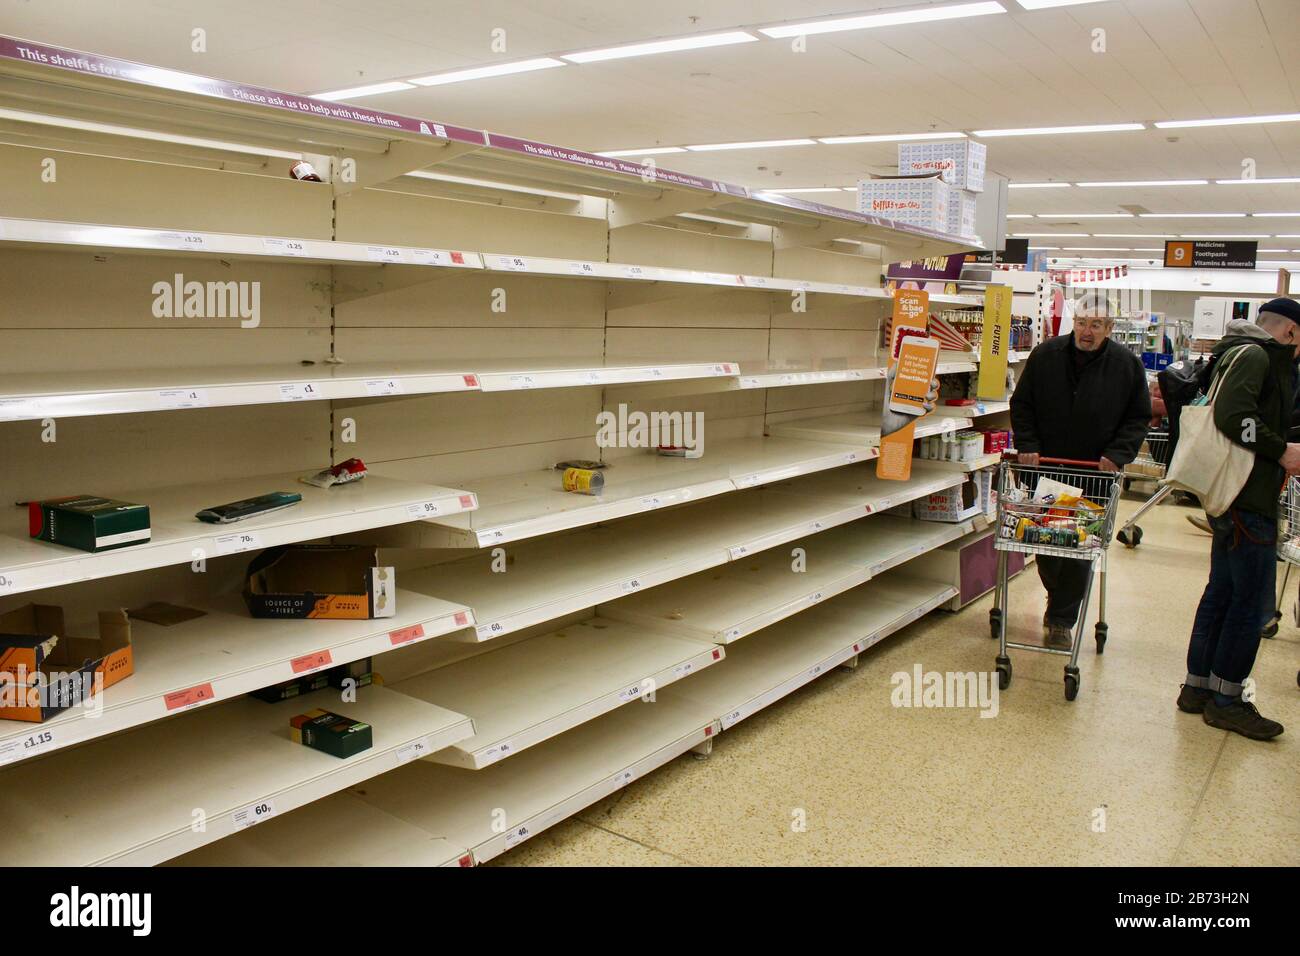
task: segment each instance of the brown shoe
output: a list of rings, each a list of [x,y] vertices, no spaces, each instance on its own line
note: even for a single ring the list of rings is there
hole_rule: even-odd
[[[1073,647],[1073,628],[1058,624],[1050,624],[1045,643],[1047,647],[1063,649],[1069,649]]]
[[[1186,520],[1199,530],[1212,535],[1213,531],[1205,517],[1200,515],[1186,515]]]

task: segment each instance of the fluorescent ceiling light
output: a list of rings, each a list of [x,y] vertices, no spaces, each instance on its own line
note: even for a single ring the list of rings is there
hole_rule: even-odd
[[[1134,251],[1126,247],[1062,247],[1062,251]]]
[[[1034,245],[1033,248],[1036,251],[1059,251],[1059,247],[1050,247]]]
[[[1300,177],[1282,177],[1280,178],[1253,178],[1255,179],[1244,178],[1217,180],[1215,182],[1220,185],[1239,185],[1291,184],[1300,183]]]
[[[608,158],[651,156],[663,154],[687,152],[684,147],[655,147],[643,149],[623,149],[600,152],[596,154]]]
[[[1051,135],[1079,133],[1092,133],[1142,130],[1146,128],[1143,123],[1119,123],[1110,124],[1010,129],[979,130],[973,131],[972,135],[982,138],[1009,136]]]
[[[1300,234],[1281,234],[1274,237],[1275,238],[1300,238]]]
[[[1252,217],[1263,218],[1300,218],[1300,212],[1257,212],[1251,214]]]
[[[1144,247],[1142,248],[1135,248],[1131,251],[1140,252],[1165,252],[1164,248],[1160,247]]]
[[[1021,7],[1027,10],[1036,10],[1078,5],[1090,3],[1101,2],[1101,0],[1017,0]]]
[[[1135,181],[1079,182],[1079,187],[1092,188],[1117,187],[1151,187],[1208,185],[1210,181],[1203,179],[1193,180],[1169,180]]]
[[[548,57],[531,59],[497,64],[489,66],[453,71],[415,78],[411,78],[410,82],[422,86],[432,86],[520,73],[565,66],[566,64],[560,60]]]
[[[1224,126],[1294,122],[1300,122],[1300,112],[1291,114],[1281,114],[1212,119],[1167,121],[1155,122],[1154,127],[1162,129]]]
[[[1057,233],[1015,233],[1012,237],[1021,238],[1088,238],[1091,234]]]
[[[1262,253],[1288,253],[1294,251],[1290,249],[1259,249],[1258,251]]]
[[[1081,219],[1085,218],[1092,219],[1131,218],[1136,217],[1131,213],[1081,213],[1077,214],[1037,214],[1037,218],[1050,219]]]
[[[561,55],[564,59],[577,64],[640,56],[706,48],[750,42],[758,42],[758,38],[744,31],[731,31],[719,33],[695,35],[579,52]]]
[[[329,100],[344,100],[399,91],[416,88],[410,83],[399,81],[393,81],[320,93],[311,95],[312,99]]]
[[[1272,238],[1274,237],[1266,234],[1262,235],[1256,234],[1236,234],[1232,235],[1224,234],[1184,234],[1179,237],[1185,239],[1205,239],[1228,240],[1239,240],[1262,239]]]
[[[816,145],[815,139],[798,139],[774,140],[693,145],[685,146],[688,151],[711,151],[735,149],[765,148],[804,145]]]
[[[1035,217],[1031,214],[1007,214],[1006,219],[1031,219]]]
[[[1139,214],[1141,218],[1245,218],[1247,213],[1168,213],[1164,214],[1148,213]]]
[[[1177,238],[1173,235],[1161,234],[1093,234],[1094,237],[1101,238],[1119,238],[1142,239],[1170,239]]]
[[[832,145],[884,142],[927,140],[958,138],[966,138],[966,134],[962,132],[936,132],[932,133],[907,133],[837,136],[817,138],[820,143]]]
[[[842,187],[804,187],[800,188],[774,188],[759,190],[762,192],[784,194],[803,194],[826,193],[836,193],[843,191]]]
[[[1005,9],[999,2],[974,2],[938,7],[932,7],[806,22],[762,28],[758,31],[771,38],[785,38],[835,32],[848,31],[1005,13]]]
[[[1050,182],[1028,183],[1016,183],[1014,182],[1009,184],[1009,188],[1014,189],[1064,188],[1068,188],[1072,184],[1065,182]]]
[[[267,148],[251,145],[172,134],[151,130],[86,121],[10,109],[0,108],[0,119],[127,137],[261,156],[289,159],[301,159],[302,153]]]

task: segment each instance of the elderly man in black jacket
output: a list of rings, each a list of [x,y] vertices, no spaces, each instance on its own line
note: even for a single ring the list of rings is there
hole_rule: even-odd
[[[1052,338],[1034,349],[1024,367],[1009,405],[1019,463],[1037,467],[1040,457],[1098,461],[1102,471],[1117,472],[1136,457],[1145,437],[1152,411],[1145,370],[1137,357],[1123,346],[1108,339],[1115,324],[1105,297],[1090,293],[1075,306],[1073,333]],[[1049,598],[1043,620],[1047,646],[1069,647],[1091,567],[1091,562],[1039,555],[1036,564]]]

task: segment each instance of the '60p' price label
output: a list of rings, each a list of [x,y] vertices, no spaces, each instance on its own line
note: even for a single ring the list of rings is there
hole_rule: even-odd
[[[276,809],[273,800],[269,798],[257,803],[235,811],[231,816],[236,830],[244,829],[265,821],[276,815]]]

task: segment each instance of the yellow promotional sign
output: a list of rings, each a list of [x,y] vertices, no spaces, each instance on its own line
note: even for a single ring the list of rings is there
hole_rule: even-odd
[[[1002,400],[1006,393],[1006,378],[1011,329],[1012,287],[1003,285],[987,285],[985,292],[984,316],[980,364],[976,396],[983,399]]]
[[[882,400],[881,421],[881,437],[876,475],[881,479],[905,480],[910,477],[915,426],[917,420],[924,415],[924,400],[928,392],[938,354],[937,346],[923,346],[921,342],[928,342],[928,293],[921,290],[897,290],[890,325],[890,348],[885,393]],[[900,352],[904,359],[905,375],[900,370]]]

